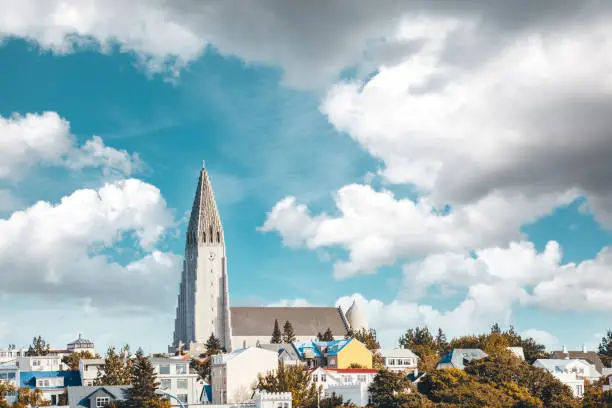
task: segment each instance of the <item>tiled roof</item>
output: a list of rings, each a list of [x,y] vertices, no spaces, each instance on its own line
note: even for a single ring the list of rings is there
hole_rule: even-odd
[[[232,307],[231,314],[232,336],[271,336],[276,318],[281,326],[288,320],[292,325],[296,336],[310,336],[314,337],[319,333],[323,333],[329,328],[334,336],[344,336],[348,331],[341,310],[335,307]]]

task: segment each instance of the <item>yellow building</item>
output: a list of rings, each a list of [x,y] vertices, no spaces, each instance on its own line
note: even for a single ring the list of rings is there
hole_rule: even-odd
[[[344,369],[352,367],[372,368],[373,364],[373,356],[370,350],[361,342],[353,338],[329,341],[299,342],[294,342],[293,345],[300,359],[305,362],[307,366],[314,367],[318,366],[339,369]]]

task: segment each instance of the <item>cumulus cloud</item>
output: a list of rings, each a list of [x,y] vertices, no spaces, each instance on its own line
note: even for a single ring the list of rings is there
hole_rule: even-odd
[[[546,331],[538,329],[528,329],[520,333],[521,336],[528,338],[534,338],[537,342],[546,346],[547,350],[560,350],[560,341],[557,337]]]
[[[396,38],[399,24],[405,19],[423,15],[431,18],[479,21],[488,38],[500,37],[538,25],[554,27],[579,13],[583,18],[601,14],[605,4],[595,1],[577,3],[569,1],[523,1],[508,3],[504,1],[475,2],[468,4],[453,2],[410,2],[393,0],[380,4],[342,0],[314,5],[274,0],[251,2],[207,0],[136,0],[125,3],[102,0],[81,1],[75,0],[1,0],[0,7],[11,12],[0,15],[0,37],[17,37],[36,42],[40,47],[59,53],[66,53],[93,46],[105,52],[115,46],[123,52],[132,53],[152,72],[170,72],[174,74],[201,55],[209,45],[223,54],[237,56],[249,62],[282,66],[286,82],[292,86],[311,87],[327,83],[348,66],[376,67],[381,64],[390,64],[419,49],[419,43]]]
[[[127,152],[106,146],[100,137],[95,136],[79,147],[75,138],[70,132],[69,122],[54,112],[45,112],[40,114],[14,115],[6,118],[0,117],[0,175],[0,179],[16,179],[24,176],[28,170],[36,166],[59,166],[74,170],[80,170],[86,168],[101,168],[106,175],[129,176],[132,172],[140,167],[141,163],[136,154],[131,155]]]
[[[312,304],[305,299],[301,298],[297,298],[299,299],[282,299],[279,301],[268,305],[268,306],[273,307],[306,307],[313,306]]]
[[[159,190],[151,185],[136,179],[129,179],[106,184],[97,190],[87,189],[77,190],[57,203],[39,202],[24,210],[15,212],[8,218],[0,220],[0,272],[3,292],[67,299],[82,299],[86,310],[93,312],[101,305],[111,308],[128,308],[132,310],[145,310],[170,306],[175,292],[172,282],[179,274],[180,256],[156,250],[155,245],[173,225],[174,221]],[[136,260],[123,264],[114,259],[111,250],[120,242],[130,242],[123,250],[129,252],[115,256],[128,255]]]

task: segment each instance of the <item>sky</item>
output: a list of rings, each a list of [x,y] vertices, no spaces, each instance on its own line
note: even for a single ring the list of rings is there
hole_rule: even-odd
[[[395,347],[400,333],[418,325],[444,329],[450,337],[486,331],[495,322],[541,341],[548,347],[593,348],[612,325],[612,160],[612,3],[599,1],[388,1],[381,3],[341,0],[321,2],[182,0],[0,0],[0,153],[0,345],[28,345],[39,334],[59,349],[82,333],[100,349],[127,343],[151,352],[164,351],[171,341],[187,220],[203,160],[209,172],[226,235],[231,305],[349,305],[354,299],[363,306],[384,347]]]

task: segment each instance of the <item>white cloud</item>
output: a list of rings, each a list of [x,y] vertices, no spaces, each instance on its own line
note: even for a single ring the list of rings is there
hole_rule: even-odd
[[[306,300],[302,298],[297,298],[299,299],[282,299],[279,301],[268,305],[268,306],[273,307],[306,307],[313,306],[311,303]]]
[[[137,155],[131,155],[125,151],[118,150],[105,146],[101,138],[95,136],[79,147],[74,136],[70,132],[69,122],[54,112],[45,112],[41,114],[14,115],[7,118],[0,117],[0,150],[2,154],[0,158],[0,179],[16,179],[24,176],[27,171],[35,166],[60,166],[74,170],[78,170],[90,167],[101,168],[106,175],[111,175],[115,174],[123,176],[129,175],[141,165]]]
[[[521,336],[525,338],[532,338],[541,344],[545,345],[547,350],[551,351],[560,349],[560,340],[555,336],[546,331],[532,328],[533,329],[528,329],[520,333]]]
[[[0,219],[0,275],[4,292],[64,299],[82,299],[86,310],[93,312],[101,305],[111,308],[128,308],[139,311],[172,306],[176,289],[170,284],[179,277],[180,257],[171,253],[165,253],[155,249],[156,244],[173,225],[174,221],[159,190],[153,186],[135,178],[106,184],[98,190],[84,189],[76,191],[56,204],[41,201],[24,210],[13,213],[8,219]],[[111,251],[122,240],[131,244],[118,246],[136,259],[125,266],[113,260]]]

